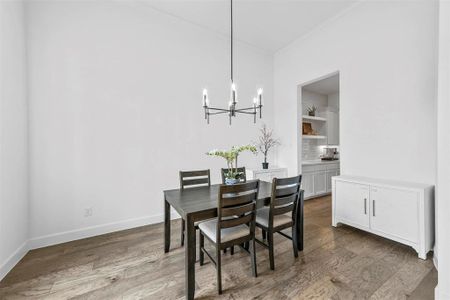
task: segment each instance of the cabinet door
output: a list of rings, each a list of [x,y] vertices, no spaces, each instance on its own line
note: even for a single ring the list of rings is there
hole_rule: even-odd
[[[304,191],[304,198],[308,198],[314,196],[314,187],[313,174],[311,173],[303,173],[302,176],[302,180],[301,187]]]
[[[326,172],[317,172],[316,174],[315,172],[313,176],[314,180],[314,185],[313,183],[314,189],[314,195],[318,195],[325,194],[327,191],[327,185],[326,180],[327,182],[327,177]]]
[[[419,230],[418,226],[419,222],[418,215],[419,217],[419,195],[415,192],[391,188],[379,187],[373,186],[370,190],[370,219],[371,229],[377,231],[413,242],[418,242]]]
[[[338,170],[328,170],[326,174],[326,189],[327,193],[333,192],[332,191],[332,177],[338,175]]]
[[[332,208],[336,210],[332,213],[335,215],[338,222],[342,221],[344,223],[364,229],[369,229],[369,186],[365,185],[341,181],[336,181],[335,207]]]

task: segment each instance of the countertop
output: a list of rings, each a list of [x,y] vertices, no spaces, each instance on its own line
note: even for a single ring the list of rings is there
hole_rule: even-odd
[[[340,160],[324,161],[320,160],[306,160],[302,162],[302,165],[320,165],[333,164],[340,163]]]

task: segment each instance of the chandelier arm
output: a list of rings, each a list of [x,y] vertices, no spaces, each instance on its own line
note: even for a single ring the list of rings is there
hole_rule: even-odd
[[[228,112],[231,110],[229,109],[225,109],[212,107],[208,107],[209,110],[220,111],[224,112]]]
[[[230,112],[228,111],[220,111],[218,112],[209,112],[208,115],[213,115],[226,114]]]
[[[257,113],[253,111],[254,112],[244,111],[236,111],[236,113],[247,114],[251,115],[255,115]]]
[[[259,106],[255,108],[254,107],[250,107],[246,108],[235,109],[236,112],[247,111],[251,110],[252,111],[260,109]]]

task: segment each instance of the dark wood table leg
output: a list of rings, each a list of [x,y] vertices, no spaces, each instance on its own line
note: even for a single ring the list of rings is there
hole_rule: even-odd
[[[191,216],[187,215],[185,219],[186,225],[186,230],[185,235],[186,233],[185,250],[185,291],[187,300],[194,299],[195,289],[195,273],[196,251],[196,232],[193,220]]]
[[[165,199],[164,201],[164,207],[165,205],[164,212],[164,249],[165,253],[169,252],[170,247],[170,243],[171,235],[170,237],[171,226],[170,205]]]
[[[297,207],[297,231],[296,235],[297,241],[297,247],[299,251],[303,251],[304,246],[303,243],[303,238],[304,218],[304,191],[302,190],[301,189],[300,194],[299,201]]]

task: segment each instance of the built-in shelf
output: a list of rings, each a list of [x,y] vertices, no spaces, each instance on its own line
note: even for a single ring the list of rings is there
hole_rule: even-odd
[[[315,116],[310,116],[304,115],[301,117],[305,120],[318,121],[326,122],[327,121],[326,118],[319,117]]]
[[[302,135],[303,139],[326,139],[326,136],[318,135]]]

